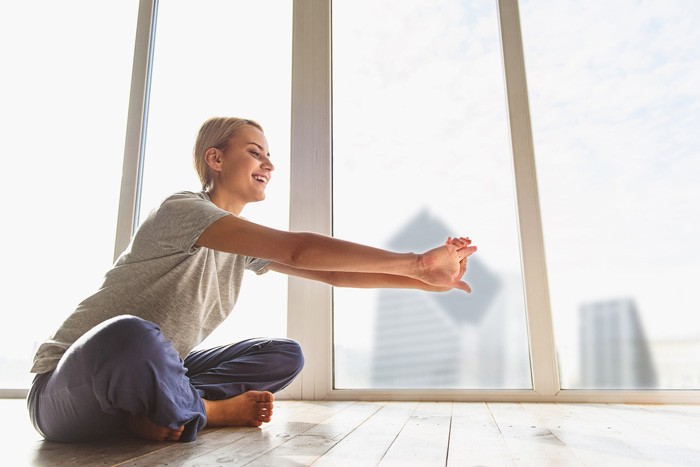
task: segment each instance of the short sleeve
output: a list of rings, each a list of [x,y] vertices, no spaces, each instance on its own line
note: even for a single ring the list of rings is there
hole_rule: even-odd
[[[264,274],[269,271],[268,267],[272,261],[264,259],[247,257],[245,269],[250,270],[254,272],[258,275]]]
[[[168,197],[154,213],[152,220],[152,229],[151,233],[155,238],[157,243],[167,249],[171,248],[177,251],[192,253],[198,249],[195,243],[208,226],[231,213],[219,208],[209,200],[204,198],[200,194],[189,192],[181,192]]]

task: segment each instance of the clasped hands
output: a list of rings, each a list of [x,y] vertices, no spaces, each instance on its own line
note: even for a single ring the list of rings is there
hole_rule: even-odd
[[[471,245],[471,240],[467,237],[448,237],[446,243],[421,255],[421,262],[424,276],[422,280],[427,283],[443,290],[450,290],[456,288],[464,291],[468,293],[471,292],[471,288],[466,282],[462,280],[467,268],[467,258],[473,254],[477,250],[476,246]]]

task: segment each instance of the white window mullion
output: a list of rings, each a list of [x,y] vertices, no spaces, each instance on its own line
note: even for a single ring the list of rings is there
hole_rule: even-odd
[[[534,391],[543,396],[551,396],[559,392],[560,387],[555,352],[546,269],[532,135],[518,6],[517,0],[499,0],[498,5],[508,109],[511,143],[514,164],[516,193],[520,231],[520,239],[526,300],[533,383]]]
[[[135,42],[131,87],[123,165],[123,171],[117,223],[114,256],[115,260],[123,251],[127,247],[137,221],[139,194],[144,152],[149,91],[149,80],[151,67],[157,9],[157,0],[140,0]]]
[[[330,0],[295,0],[293,16],[292,91],[290,194],[290,230],[295,231],[311,231],[330,235],[332,230],[331,215],[331,123]],[[330,392],[332,384],[332,360],[331,287],[321,283],[290,277],[289,286],[288,336],[300,342],[306,357],[305,369],[286,391],[292,398],[311,399],[322,399]]]

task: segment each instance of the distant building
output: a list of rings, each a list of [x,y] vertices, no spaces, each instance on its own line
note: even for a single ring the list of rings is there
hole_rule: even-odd
[[[580,346],[581,388],[600,389],[640,389],[657,387],[657,378],[650,351],[636,306],[631,299],[620,299],[583,304],[580,308]]]
[[[373,371],[373,385],[381,387],[455,387],[459,381],[462,352],[460,330],[446,313],[425,293],[418,291],[394,290],[382,290],[379,295],[376,335],[377,339],[374,350]]]
[[[476,293],[468,295],[461,291],[442,293],[430,293],[414,290],[388,289],[379,291],[376,318],[375,343],[372,359],[371,388],[475,388],[530,387],[524,305],[520,277],[506,281],[493,274],[476,255],[469,260],[467,280]],[[425,251],[435,246],[437,242],[455,234],[439,220],[423,209],[389,242],[388,248],[397,251]]]

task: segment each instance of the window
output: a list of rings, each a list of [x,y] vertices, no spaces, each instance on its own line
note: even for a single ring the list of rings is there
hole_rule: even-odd
[[[700,387],[700,319],[696,314],[700,300],[694,292],[700,272],[700,184],[700,141],[694,136],[700,126],[700,60],[699,3],[690,1],[652,2],[590,2],[522,0],[521,4],[523,38],[528,77],[549,283],[562,389],[691,389]]]
[[[496,7],[494,2],[445,1],[386,1],[334,2],[333,11],[333,235],[395,251],[426,251],[441,244],[450,236],[469,235],[480,249],[470,260],[466,279],[474,289],[472,296],[460,291],[434,293],[406,290],[334,289],[334,389],[368,388],[530,389],[531,381],[515,202]]]
[[[292,1],[275,2],[275,9],[264,3],[243,1],[215,0],[193,2],[181,0],[162,2],[158,6],[142,193],[140,218],[144,218],[152,208],[168,195],[181,190],[200,191],[201,186],[192,164],[192,150],[199,127],[209,117],[226,116],[249,118],[258,121],[265,130],[275,171],[264,202],[248,206],[242,215],[252,221],[275,228],[287,229],[289,216],[289,158]],[[233,313],[201,346],[211,346],[257,336],[286,336],[287,277],[272,273],[259,278],[249,272]]]
[[[112,263],[124,144],[138,1],[100,3],[72,0],[61,2],[3,2],[0,8],[0,32],[3,84],[0,88],[3,166],[1,177],[5,195],[2,205],[4,220],[0,240],[4,246],[3,260],[0,264],[3,280],[3,316],[7,322],[0,328],[0,388],[27,388],[31,380],[31,360],[38,345],[53,334],[65,317],[100,284],[101,277]]]

